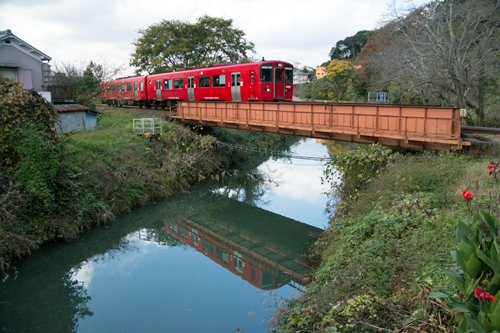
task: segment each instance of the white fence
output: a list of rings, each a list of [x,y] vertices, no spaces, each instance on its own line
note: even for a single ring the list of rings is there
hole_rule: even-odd
[[[150,135],[148,136],[156,135],[160,135],[162,132],[162,118],[142,118],[140,119],[133,119],[133,134]]]

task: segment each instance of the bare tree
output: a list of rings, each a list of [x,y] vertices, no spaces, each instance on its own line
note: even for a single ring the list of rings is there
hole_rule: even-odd
[[[394,10],[392,18],[383,28],[385,37],[380,39],[388,41],[381,50],[371,55],[371,62],[379,76],[375,76],[378,85],[397,85],[400,94],[416,94],[424,104],[437,104],[467,108],[474,111],[477,116],[478,125],[483,125],[485,116],[494,105],[498,106],[499,94],[497,89],[500,64],[500,0],[445,0],[443,1],[434,1],[419,8],[414,8],[403,13]]]

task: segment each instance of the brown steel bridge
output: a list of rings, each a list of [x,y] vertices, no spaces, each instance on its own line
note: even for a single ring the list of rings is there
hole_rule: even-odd
[[[288,102],[282,103],[250,102],[179,102],[176,108],[171,110],[171,118],[187,124],[219,127],[305,137],[370,144],[377,143],[387,146],[423,150],[441,150],[462,149],[464,145],[471,145],[461,139],[461,125],[459,115],[459,109],[450,107],[381,104]]]

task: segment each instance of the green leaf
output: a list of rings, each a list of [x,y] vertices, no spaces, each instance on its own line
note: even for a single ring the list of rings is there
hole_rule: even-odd
[[[451,297],[447,294],[443,292],[436,292],[434,293],[433,293],[429,295],[428,294],[428,298],[449,298]]]
[[[465,241],[463,242],[467,243],[469,242],[469,236],[470,238],[473,234],[472,230],[470,226],[470,225],[463,223],[465,222],[460,221],[458,222],[457,235],[457,240],[460,244],[461,241]]]
[[[472,279],[476,279],[477,277],[477,275],[481,267],[481,263],[477,257],[475,256],[477,255],[471,255],[470,258],[469,262],[467,263],[466,274],[469,275]]]
[[[474,254],[475,254],[475,250],[474,247],[463,241],[461,241],[459,245],[459,249],[468,257],[469,257]]]
[[[480,323],[469,314],[466,314],[465,317],[469,325],[473,330],[476,333],[484,333],[484,329]]]
[[[493,261],[478,247],[476,250],[479,258],[485,262],[494,272],[496,275],[500,275],[500,264],[498,264]]]
[[[455,272],[449,270],[443,269],[443,271],[452,281],[459,290],[463,295],[467,295],[466,294],[464,286],[465,281],[462,275],[459,274]]]
[[[457,262],[464,273],[467,269],[467,263],[468,255],[461,251],[457,251],[456,254]],[[461,244],[465,244],[462,240]]]

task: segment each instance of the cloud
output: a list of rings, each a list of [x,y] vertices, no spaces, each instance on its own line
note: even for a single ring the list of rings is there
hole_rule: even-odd
[[[138,31],[162,20],[180,20],[192,22],[204,14],[234,20],[233,26],[244,31],[248,41],[254,42],[258,58],[264,56],[268,59],[278,59],[315,66],[328,59],[328,54],[331,48],[337,41],[364,29],[373,29],[381,15],[385,10],[387,1],[311,0],[306,3],[301,0],[239,0],[235,1],[223,0],[202,1],[198,0],[187,0],[179,2],[159,0],[134,1],[130,0],[75,0],[71,1],[55,0],[40,1],[28,0],[21,1],[5,0],[0,5],[0,20],[4,25],[1,29],[10,29],[19,37],[58,61],[70,62],[77,59],[93,59],[101,57],[116,64],[128,64],[133,50],[132,42],[139,37]]]

